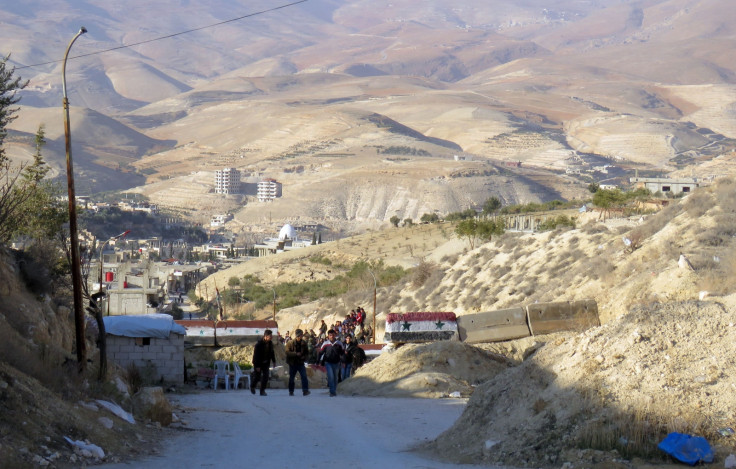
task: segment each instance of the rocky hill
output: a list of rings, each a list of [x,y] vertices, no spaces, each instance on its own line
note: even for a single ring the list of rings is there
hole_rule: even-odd
[[[459,315],[542,301],[594,298],[598,300],[602,327],[481,346],[441,344],[401,348],[359,369],[355,378],[365,386],[346,384],[340,389],[347,394],[445,396],[456,391],[471,398],[462,420],[423,450],[457,462],[485,462],[527,467],[631,467],[647,467],[640,461],[662,457],[652,446],[669,430],[704,435],[715,447],[719,462],[736,450],[725,429],[736,425],[727,411],[734,383],[734,312],[736,308],[734,245],[736,229],[736,183],[724,177],[653,214],[613,220],[579,219],[577,228],[534,234],[510,233],[471,249],[465,240],[456,239],[449,224],[393,228],[260,259],[218,273],[206,282],[227,282],[227,276],[258,275],[266,286],[282,281],[302,281],[335,276],[335,267],[310,261],[311,255],[332,259],[335,266],[373,259],[416,269],[414,275],[397,285],[378,287],[378,325],[388,312],[433,310],[454,311]],[[154,426],[117,424],[111,428],[89,404],[91,397],[126,403],[127,385],[118,383],[123,373],[111,373],[110,381],[98,386],[94,380],[95,355],[91,355],[90,375],[77,375],[72,350],[72,323],[69,310],[51,300],[35,269],[6,251],[0,264],[0,317],[2,357],[0,364],[0,431],[3,436],[2,464],[14,468],[47,462],[60,468],[94,461],[72,451],[63,436],[82,441],[94,434],[95,443],[104,447],[109,460],[126,460],[133,453],[152,449],[161,435]],[[279,311],[277,318],[281,331],[316,327],[321,318],[335,319],[359,304],[372,313],[372,281],[365,278],[365,286],[344,295]],[[632,252],[624,250],[623,236],[639,246]],[[223,356],[247,356],[247,350],[228,350]],[[677,264],[681,252],[690,262]]]

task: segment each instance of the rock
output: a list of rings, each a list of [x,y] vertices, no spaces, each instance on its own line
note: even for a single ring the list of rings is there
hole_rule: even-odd
[[[127,399],[129,396],[130,398],[127,384],[118,376],[115,376],[114,381],[116,387],[120,393],[124,395]]]
[[[488,440],[486,440],[483,445],[482,452],[483,456],[487,458],[490,457],[491,451],[491,449],[499,443],[498,441]]]
[[[78,400],[78,405],[86,409],[93,411],[99,411],[99,410],[98,406],[93,403],[80,400],[79,402]]]
[[[133,396],[133,409],[136,416],[156,422],[164,426],[170,425],[172,421],[172,412],[171,407],[161,387],[145,387]]]
[[[98,417],[98,422],[103,426],[108,429],[112,429],[114,424],[112,420],[106,417],[100,417],[99,419]]]

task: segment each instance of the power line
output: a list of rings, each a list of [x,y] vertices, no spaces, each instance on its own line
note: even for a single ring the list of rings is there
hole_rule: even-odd
[[[88,53],[67,58],[70,60],[95,55],[126,48],[153,42],[165,39],[218,26],[274,11],[307,2],[309,0],[299,0],[294,2],[252,13],[220,22],[163,36],[134,43]],[[61,62],[64,60],[55,60],[37,64],[14,67],[17,70],[52,64]]]

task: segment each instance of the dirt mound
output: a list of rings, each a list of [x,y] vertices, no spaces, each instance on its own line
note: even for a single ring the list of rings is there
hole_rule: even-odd
[[[477,388],[461,419],[431,445],[437,455],[459,462],[483,462],[531,467],[557,467],[569,461],[567,467],[589,467],[594,462],[636,457],[650,458],[662,456],[655,446],[668,432],[677,431],[706,437],[721,460],[736,450],[733,440],[720,435],[717,430],[736,426],[733,415],[727,411],[732,405],[736,379],[736,330],[733,311],[717,302],[679,302],[636,307],[627,316],[581,334],[562,334],[546,338],[546,343],[520,365],[509,369]]]
[[[424,344],[408,344],[384,353],[357,371],[354,376],[340,384],[338,392],[351,395],[394,397],[417,397],[432,398],[447,397],[450,393],[459,392],[464,398],[473,393],[474,386],[492,378],[506,369],[511,363],[501,356],[464,343],[452,341],[444,341]]]

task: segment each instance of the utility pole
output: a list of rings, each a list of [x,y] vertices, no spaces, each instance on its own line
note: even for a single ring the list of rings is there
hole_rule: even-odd
[[[72,155],[69,110],[69,104],[67,96],[65,72],[68,55],[73,44],[81,35],[87,32],[86,27],[82,27],[69,43],[64,56],[62,68],[62,79],[64,122],[68,195],[68,200],[70,239],[70,248],[72,275],[76,344],[76,348],[79,372],[83,372],[86,367],[85,323],[85,316],[83,307],[81,265],[77,227],[76,207]]]

